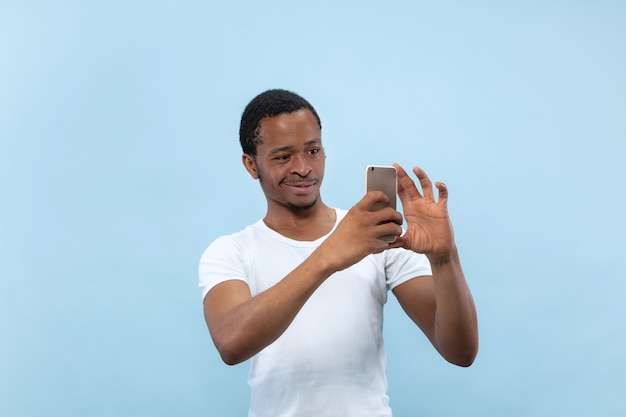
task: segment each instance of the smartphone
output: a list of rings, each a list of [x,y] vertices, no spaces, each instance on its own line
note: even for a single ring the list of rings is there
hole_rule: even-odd
[[[387,196],[390,202],[386,203],[377,203],[371,208],[374,210],[378,210],[387,207],[392,207],[395,211],[396,207],[397,183],[397,171],[395,167],[391,166],[384,166],[370,165],[366,167],[365,180],[365,186],[366,192],[377,190],[383,191]],[[391,235],[381,237],[381,239],[391,242],[395,241],[395,236]]]
[[[365,178],[366,192],[377,190],[383,191],[387,196],[389,200],[389,204],[377,203],[373,208],[375,211],[385,207],[389,206],[396,209],[397,181],[397,171],[395,167],[391,166],[384,166],[370,165],[366,167],[366,176]]]

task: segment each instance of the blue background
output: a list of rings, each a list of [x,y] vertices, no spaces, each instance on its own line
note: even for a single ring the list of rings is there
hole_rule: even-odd
[[[368,164],[421,165],[433,179],[445,181],[450,189],[450,209],[464,266],[480,314],[481,348],[475,364],[467,370],[446,364],[390,297],[385,328],[391,401],[397,416],[626,416],[625,316],[626,222],[626,3],[618,1],[427,2],[423,1],[107,1],[0,1],[0,416],[245,416],[248,402],[247,364],[229,367],[220,362],[203,322],[196,264],[204,248],[217,236],[235,231],[265,215],[265,201],[259,187],[242,168],[237,133],[241,110],[254,95],[268,88],[294,89],[312,102],[322,118],[328,168],[322,190],[326,204],[349,209],[363,194],[363,168]]]

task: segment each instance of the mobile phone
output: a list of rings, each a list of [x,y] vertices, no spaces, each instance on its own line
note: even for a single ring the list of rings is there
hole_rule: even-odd
[[[387,196],[389,200],[389,204],[381,203],[377,203],[372,209],[377,210],[389,206],[396,210],[397,180],[397,171],[395,167],[391,166],[384,166],[370,165],[366,167],[366,176],[365,178],[366,192],[377,190],[383,191]]]
[[[377,203],[371,208],[374,210],[378,210],[387,207],[392,207],[395,211],[396,207],[397,183],[397,171],[395,167],[391,166],[368,165],[366,168],[365,179],[365,186],[366,192],[377,190],[383,191],[387,196],[390,202],[386,203]],[[381,237],[381,239],[391,242],[395,241],[395,236],[391,235]]]

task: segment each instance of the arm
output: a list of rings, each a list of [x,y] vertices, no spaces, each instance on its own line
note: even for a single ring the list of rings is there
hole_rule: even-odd
[[[347,268],[371,253],[379,253],[390,246],[378,237],[390,234],[400,235],[402,216],[391,208],[371,212],[370,207],[377,202],[387,200],[383,192],[371,192],[352,208],[330,236],[302,263],[271,288],[256,295],[252,296],[246,283],[238,280],[225,281],[210,290],[204,299],[204,316],[213,340],[224,361],[228,364],[234,364],[247,360],[277,339],[284,332],[308,299],[321,284],[335,272]]]
[[[435,203],[431,183],[425,173],[417,167],[414,171],[420,181],[424,196],[420,195],[415,185],[402,168],[397,165],[398,171],[398,192],[404,207],[407,224],[407,233],[399,239],[398,245],[417,252],[426,254],[431,264],[433,276],[410,280],[393,290],[401,305],[408,315],[423,331],[434,346],[447,361],[462,366],[470,366],[475,358],[478,348],[478,330],[476,310],[472,296],[464,277],[447,210],[447,190],[444,184],[436,183],[439,193],[439,201]]]
[[[465,281],[458,256],[454,255],[449,262],[441,263],[432,263],[433,277],[423,277],[407,281],[394,289],[394,293],[406,313],[422,330],[437,350],[447,361],[460,366],[470,366],[475,358],[478,348],[478,335],[476,311],[471,293]]]
[[[312,255],[273,287],[252,297],[248,286],[244,281],[232,280],[223,282],[209,291],[204,300],[204,317],[215,345],[225,363],[232,365],[247,360],[279,337],[287,328],[306,301],[326,278],[331,274],[333,269],[325,260],[321,251]]]

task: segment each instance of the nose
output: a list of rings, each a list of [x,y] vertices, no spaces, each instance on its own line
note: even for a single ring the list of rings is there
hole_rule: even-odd
[[[308,159],[306,156],[300,153],[298,153],[293,155],[292,159],[292,163],[290,167],[290,173],[298,175],[302,177],[306,177],[311,170]]]

